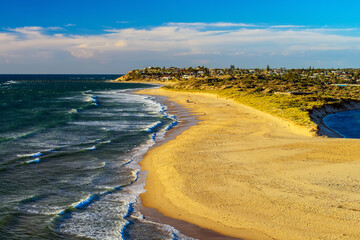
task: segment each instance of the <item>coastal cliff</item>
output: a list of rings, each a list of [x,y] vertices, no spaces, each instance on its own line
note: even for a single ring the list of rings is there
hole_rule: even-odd
[[[140,74],[138,70],[131,70],[126,74],[112,81],[117,82],[136,82],[155,83],[159,83],[165,85],[170,85],[174,84],[174,81],[168,81],[171,80],[175,80],[175,81],[177,80],[172,78],[161,76],[154,76],[149,74],[147,75]]]
[[[115,79],[116,80],[112,80],[115,82],[119,82],[126,81],[130,80],[130,79],[132,75],[132,72],[135,70],[133,70],[124,75],[120,77]]]
[[[309,111],[309,113],[311,120],[317,124],[317,135],[321,136],[336,137],[343,137],[328,127],[327,127],[323,121],[323,118],[330,114],[332,114],[345,111],[356,110],[360,110],[360,101],[342,101],[342,102],[334,104],[326,104],[318,108],[313,108],[313,109]]]

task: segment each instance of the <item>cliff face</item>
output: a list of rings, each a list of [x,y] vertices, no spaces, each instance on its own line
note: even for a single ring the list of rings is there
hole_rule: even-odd
[[[124,76],[122,76],[118,78],[112,81],[116,82],[119,82],[124,81]]]
[[[336,113],[344,111],[356,110],[360,110],[360,102],[354,101],[345,101],[339,104],[325,105],[320,108],[316,108],[310,111],[310,116],[312,121],[313,121],[318,125],[317,134],[321,136],[325,136],[338,138],[342,136],[326,126],[323,121],[324,117],[330,114]]]
[[[128,72],[127,74],[120,77],[114,80],[115,82],[128,81],[132,79],[132,75],[133,71]]]

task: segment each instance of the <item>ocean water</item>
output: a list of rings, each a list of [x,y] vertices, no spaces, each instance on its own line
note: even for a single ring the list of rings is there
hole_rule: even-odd
[[[324,123],[330,128],[332,129],[345,138],[360,138],[360,110],[353,110],[351,111],[347,111],[331,114],[327,116],[323,119]]]
[[[142,155],[176,123],[176,117],[168,115],[164,106],[151,97],[133,94],[135,89],[154,87],[153,85],[122,83],[111,83],[107,81],[119,77],[114,75],[0,75],[0,235],[1,239],[189,239],[172,227],[148,221],[133,206],[138,196],[143,190],[144,182],[138,179],[140,168],[138,164]]]

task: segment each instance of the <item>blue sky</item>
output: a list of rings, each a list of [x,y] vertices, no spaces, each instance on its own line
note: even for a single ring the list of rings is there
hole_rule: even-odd
[[[211,67],[227,67],[231,64],[243,68],[264,67],[268,64],[273,67],[301,68],[310,66],[339,68],[350,67],[360,67],[360,19],[358,12],[360,1],[288,1],[239,0],[207,1],[169,1],[136,1],[104,0],[100,1],[66,0],[59,1],[39,0],[0,0],[0,73],[125,73],[131,69],[149,66],[177,66],[182,67],[204,65]]]

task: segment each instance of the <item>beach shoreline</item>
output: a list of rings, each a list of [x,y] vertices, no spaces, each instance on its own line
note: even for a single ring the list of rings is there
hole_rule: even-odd
[[[318,125],[318,129],[317,134],[320,136],[325,136],[335,138],[343,138],[343,136],[332,129],[325,124],[323,120],[327,115],[333,114],[345,111],[356,110],[360,110],[360,102],[350,101],[349,102],[345,102],[340,104],[332,105],[325,105],[320,108],[314,109],[309,113],[312,120],[313,121]]]
[[[181,232],[181,233],[193,238],[200,239],[217,240],[215,239],[231,240],[240,239],[226,236],[216,232],[209,229],[203,228],[191,223],[169,217],[162,214],[155,209],[143,206],[140,196],[133,207],[137,209],[140,213],[141,212],[145,219],[162,224],[166,224],[174,227]],[[149,95],[156,98],[156,100],[167,107],[166,112],[171,115],[175,115],[179,123],[167,132],[164,139],[151,147],[151,149],[158,147],[165,143],[174,139],[179,134],[192,126],[196,125],[198,122],[196,115],[192,115],[189,111],[189,109],[186,109],[182,106],[171,101],[169,101],[167,97],[156,95]],[[140,177],[146,176],[146,172],[140,173]],[[142,90],[138,91],[133,92],[141,95]]]
[[[145,187],[147,191],[141,196],[144,206],[156,209],[163,214],[172,218],[179,219],[207,228],[228,236],[246,239],[289,239],[330,238],[355,239],[359,237],[360,233],[357,227],[360,216],[351,209],[360,209],[359,196],[354,189],[354,183],[360,183],[360,178],[355,170],[360,164],[357,157],[360,153],[358,140],[312,137],[281,120],[229,100],[203,94],[171,92],[160,89],[149,89],[141,93],[166,96],[172,101],[191,109],[197,115],[200,122],[179,134],[176,138],[149,151],[140,163],[143,170],[149,171]]]

